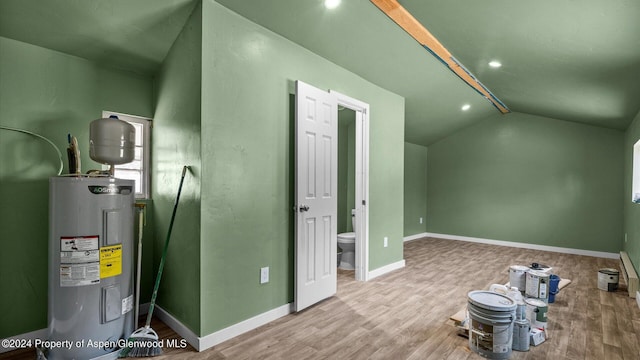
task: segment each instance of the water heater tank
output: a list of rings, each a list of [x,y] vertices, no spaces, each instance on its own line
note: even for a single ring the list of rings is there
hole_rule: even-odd
[[[90,157],[95,161],[103,164],[114,165],[129,163],[134,159],[135,149],[135,127],[127,122],[119,119],[115,117],[105,118],[95,120],[90,123]]]
[[[50,348],[47,356],[48,360],[89,359],[116,359],[123,340],[129,337],[134,327],[133,237],[134,181],[104,177],[75,176],[50,178],[49,186],[50,192],[48,322],[48,339],[53,344],[66,344]]]

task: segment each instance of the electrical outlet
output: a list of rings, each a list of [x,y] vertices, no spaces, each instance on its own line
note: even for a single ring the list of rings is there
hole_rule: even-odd
[[[419,223],[422,224],[423,224],[423,217],[420,217],[419,219]]]
[[[268,283],[269,281],[269,267],[264,267],[260,269],[260,282],[261,284]]]
[[[388,237],[384,237],[384,247],[388,247]]]

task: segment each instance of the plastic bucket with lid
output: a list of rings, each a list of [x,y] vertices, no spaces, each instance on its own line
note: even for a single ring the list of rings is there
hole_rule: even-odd
[[[473,291],[468,293],[469,331],[469,347],[474,351],[481,355],[490,359],[508,359],[512,353],[513,326],[515,318],[515,312],[517,305],[515,301],[507,296],[488,291]]]

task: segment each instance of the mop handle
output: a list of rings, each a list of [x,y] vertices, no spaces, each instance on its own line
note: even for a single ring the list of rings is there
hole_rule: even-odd
[[[145,327],[150,327],[152,316],[154,309],[160,282],[165,262],[166,255],[173,226],[179,200],[186,172],[189,167],[184,165],[183,169],[180,182],[179,187],[172,214],[168,230],[167,237],[165,241],[164,247],[156,279],[146,322]]]

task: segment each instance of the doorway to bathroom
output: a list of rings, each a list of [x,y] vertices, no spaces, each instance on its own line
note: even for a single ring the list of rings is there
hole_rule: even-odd
[[[329,92],[337,98],[338,112],[338,141],[339,147],[338,154],[339,158],[338,163],[338,186],[344,186],[343,190],[338,192],[338,233],[342,232],[340,226],[355,233],[355,279],[361,281],[368,281],[369,215],[368,211],[369,177],[369,104],[360,101],[335,91]],[[343,151],[345,157],[340,157]],[[351,218],[355,227],[353,229]],[[341,175],[340,167],[343,171]],[[340,181],[344,180],[344,185]]]
[[[338,268],[350,276],[354,276],[355,264],[355,231],[357,227],[355,220],[355,123],[356,112],[351,109],[346,108],[342,106],[338,106],[338,169],[337,186],[338,190],[337,203],[337,241],[338,253],[337,262]]]
[[[353,145],[355,175],[353,216],[356,225],[354,229],[355,252],[352,252],[356,280],[364,281],[368,280],[368,238],[369,218],[367,202],[368,194],[369,105],[345,95],[334,91],[327,92],[300,81],[296,81],[295,108],[295,205],[295,273],[294,308],[297,312],[335,294],[337,286],[337,277],[338,179],[338,106],[353,111],[355,139]]]

